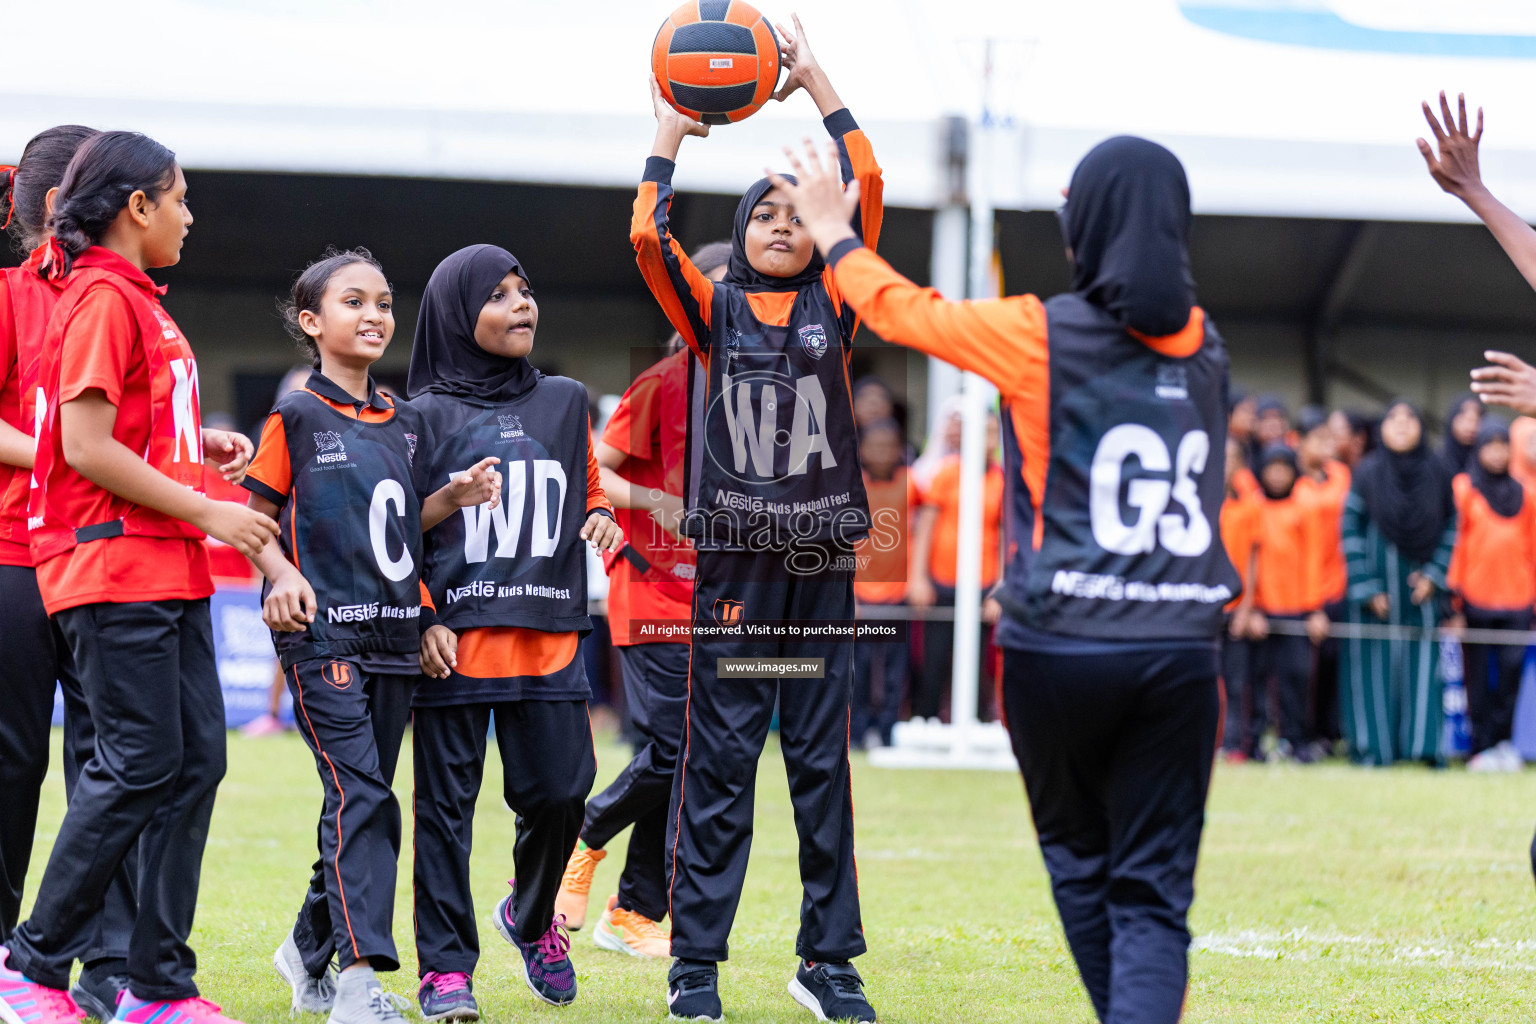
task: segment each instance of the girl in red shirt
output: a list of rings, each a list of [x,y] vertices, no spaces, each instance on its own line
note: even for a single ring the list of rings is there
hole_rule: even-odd
[[[49,198],[81,144],[99,132],[79,125],[63,125],[41,132],[26,145],[19,165],[8,172],[10,231],[19,249],[29,253],[22,266],[0,271],[0,523],[0,616],[9,626],[0,636],[0,699],[13,713],[0,717],[0,790],[12,795],[0,810],[0,944],[18,921],[23,884],[33,842],[40,789],[48,767],[49,733],[56,680],[62,690],[64,709],[64,774],[66,797],[72,795],[80,770],[95,750],[95,733],[67,643],[43,606],[28,542],[27,503],[32,487],[37,405],[37,376],[44,333],[59,293],[57,286],[39,276],[36,270],[47,251]],[[115,876],[82,959],[84,967],[71,995],[90,1013],[109,1018],[126,980],[128,939],[135,906],[132,883],[138,860],[131,853]]]
[[[128,951],[128,987],[118,999],[116,1017],[137,1024],[154,1017],[220,1024],[227,1021],[193,984],[195,956],[189,946],[201,861],[217,785],[225,770],[225,721],[213,650],[208,598],[213,589],[201,540],[209,533],[253,556],[277,528],[259,513],[202,494],[204,452],[221,451],[226,476],[239,478],[252,451],[247,438],[200,428],[195,358],[145,270],[176,264],[191,220],[184,177],[171,151],[138,133],[109,132],[86,141],[65,171],[49,223],[54,235],[36,269],[62,288],[44,342],[38,385],[44,402],[28,519],[41,599],[68,642],[98,734],[95,753],[80,775],[29,918],[14,930],[0,956],[0,995],[6,1016],[50,1024],[76,1021],[81,1013],[67,993],[73,951],[101,906],[114,872],[136,846],[140,857],[139,906]]]

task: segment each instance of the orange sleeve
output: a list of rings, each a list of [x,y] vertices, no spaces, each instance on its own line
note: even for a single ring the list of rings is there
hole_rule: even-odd
[[[77,398],[86,390],[100,389],[114,406],[120,403],[137,332],[133,315],[126,298],[104,282],[87,287],[67,316],[63,331],[58,403],[62,404]]]
[[[647,161],[644,177],[639,187],[633,210],[631,236],[641,274],[671,323],[699,359],[707,364],[708,341],[714,284],[693,265],[670,232],[668,219],[672,195],[671,175],[675,166],[671,161],[652,156]]]
[[[824,125],[837,142],[841,174],[844,184],[857,182],[859,187],[859,209],[853,227],[865,246],[872,251],[877,249],[883,221],[883,171],[876,159],[867,137],[845,107],[824,118]],[[822,276],[846,337],[852,339],[860,323],[858,311],[844,311],[844,300],[830,267]]]
[[[613,508],[601,483],[600,467],[595,455],[595,446],[588,444],[588,467],[587,509],[589,516],[592,511],[605,510],[612,516]]]
[[[1014,402],[1030,398],[1047,380],[1047,332],[1044,305],[1033,295],[978,301],[949,302],[933,288],[923,288],[906,279],[869,249],[856,246],[835,260],[834,273],[839,290],[868,326],[888,342],[913,348],[980,375],[997,386],[1005,401]]]
[[[423,607],[427,609],[436,610],[436,606],[424,581],[419,579],[418,584],[420,592],[420,602]]]
[[[883,221],[883,171],[875,158],[871,145],[862,130],[856,129],[839,138],[839,144],[849,163],[848,179],[857,181],[860,189],[859,212],[860,235],[866,247],[877,252]]]
[[[292,487],[291,464],[285,429],[281,414],[275,411],[270,413],[263,427],[254,457],[247,470],[245,484],[248,489],[280,506],[286,503]]]

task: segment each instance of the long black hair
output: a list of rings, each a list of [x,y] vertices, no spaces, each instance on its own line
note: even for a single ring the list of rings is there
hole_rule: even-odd
[[[175,182],[176,154],[147,136],[137,132],[113,131],[98,134],[81,145],[65,172],[57,194],[53,215],[47,223],[59,245],[61,266],[49,269],[50,276],[63,276],[69,273],[74,259],[99,242],[133,193],[140,190],[153,202]]]
[[[301,350],[310,360],[316,370],[322,365],[317,341],[302,329],[298,315],[304,311],[318,313],[326,290],[333,276],[345,267],[357,264],[368,264],[384,275],[382,264],[364,247],[342,251],[330,245],[319,259],[309,264],[292,285],[290,299],[279,302],[279,311],[287,331]]]
[[[17,165],[0,177],[0,189],[4,194],[9,216],[8,228],[18,255],[24,256],[42,242],[46,229],[47,209],[46,198],[48,191],[60,185],[69,164],[83,143],[100,133],[94,129],[79,125],[69,124],[46,129],[29,140]]]

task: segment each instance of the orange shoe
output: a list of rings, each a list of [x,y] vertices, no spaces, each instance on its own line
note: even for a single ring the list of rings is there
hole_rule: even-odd
[[[600,918],[594,934],[594,943],[601,948],[643,958],[662,958],[670,956],[670,929],[636,912],[617,907],[617,896],[610,896],[606,909]]]
[[[597,864],[607,855],[605,850],[591,849],[582,841],[578,841],[577,847],[569,859],[555,903],[555,915],[564,915],[566,928],[578,931],[585,923],[589,893]]]

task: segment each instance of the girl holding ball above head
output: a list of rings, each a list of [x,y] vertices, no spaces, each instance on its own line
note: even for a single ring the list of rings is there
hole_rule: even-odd
[[[796,814],[804,890],[790,995],[821,1019],[876,1019],[851,960],[866,951],[857,887],[848,747],[853,658],[848,642],[826,639],[795,641],[793,628],[765,641],[705,632],[744,623],[850,623],[854,620],[853,550],[871,527],[858,456],[848,369],[858,317],[840,293],[784,187],[765,178],[751,185],[737,207],[725,280],[713,283],[693,265],[670,232],[671,179],[682,140],[711,130],[670,107],[652,78],[657,133],[636,199],[631,234],[641,272],[665,313],[707,371],[703,422],[689,449],[702,453],[697,499],[683,521],[698,550],[685,741],[673,796],[670,1009],[674,1018],[718,1020],[721,1016],[717,963],[724,960],[753,840],[755,769],[778,701],[786,767]],[[797,17],[793,35],[781,26],[782,61],[790,70],[780,100],[803,88],[815,102],[836,149],[841,181],[857,182],[842,227],[874,246],[882,219],[882,177],[870,145],[813,55]],[[719,678],[720,657],[822,658],[824,679]]]
[[[392,929],[401,822],[392,784],[419,666],[421,534],[464,505],[498,504],[502,484],[492,456],[435,489],[418,452],[433,450],[430,431],[418,410],[378,392],[368,370],[384,354],[394,330],[392,289],[376,259],[361,250],[327,252],[296,279],[284,317],[315,365],[303,388],[281,397],[266,423],[245,483],[251,507],[281,524],[282,531],[253,561],[268,580],[263,608],[293,700],[298,729],[312,751],[325,795],[319,830],[321,851],[293,928],[274,954],[274,966],[291,988],[293,1011],[330,1012],[332,1024],[373,1024],[401,1019],[392,996],[384,991],[374,972],[399,969]],[[333,956],[340,962],[339,980],[328,972]]]
[[[1241,587],[1219,537],[1228,410],[1228,363],[1222,340],[1197,304],[1189,268],[1190,196],[1183,168],[1173,153],[1147,140],[1120,136],[1093,148],[1075,168],[1061,222],[1073,269],[1072,291],[1043,302],[1033,295],[956,303],[905,279],[863,246],[846,224],[858,197],[809,145],[794,165],[800,184],[776,178],[824,256],[847,303],[881,336],[985,376],[1001,391],[1013,554],[1005,575],[998,643],[1003,649],[1006,717],[1066,937],[1098,1019],[1111,1024],[1173,1024],[1181,1014],[1187,985],[1188,915],[1218,726],[1217,647],[1224,609]],[[1127,512],[1118,497],[1128,483],[1144,504]]]
[[[47,1024],[76,1020],[80,1012],[64,990],[80,933],[100,910],[115,870],[138,847],[138,912],[128,948],[128,986],[117,1001],[116,1018],[137,1024],[162,1019],[221,1024],[218,1006],[200,998],[193,977],[197,958],[187,944],[196,905],[199,873],[217,786],[225,771],[225,717],[214,657],[208,597],[213,589],[202,539],[208,533],[253,556],[277,533],[277,525],[259,513],[201,493],[205,456],[237,482],[252,451],[247,438],[200,428],[196,359],[145,271],[176,264],[191,221],[185,178],[171,151],[137,132],[107,132],[82,144],[59,187],[50,223],[54,236],[37,270],[63,287],[44,345],[38,383],[47,407],[41,421],[30,519],[39,590],[69,644],[97,732],[95,754],[82,770],[31,911],[0,951],[0,994],[6,1016]]]
[[[477,1019],[479,1011],[470,985],[480,952],[469,875],[472,825],[492,722],[503,765],[503,797],[519,819],[511,892],[493,908],[493,927],[517,950],[525,983],[545,1003],[567,1006],[578,994],[568,932],[554,908],[568,857],[576,845],[596,767],[587,701],[591,692],[577,644],[588,630],[584,543],[612,552],[623,545],[592,449],[586,388],[576,380],[541,374],[529,361],[540,316],[527,271],[510,252],[484,243],[460,250],[439,263],[427,284],[419,311],[408,381],[412,407],[420,411],[436,439],[435,450],[419,452],[431,480],[443,480],[488,457],[500,458],[505,487],[500,507],[465,508],[428,531],[423,577],[433,608],[424,610],[420,661],[427,676],[414,691],[414,907],[422,1015],[430,1020]]]

